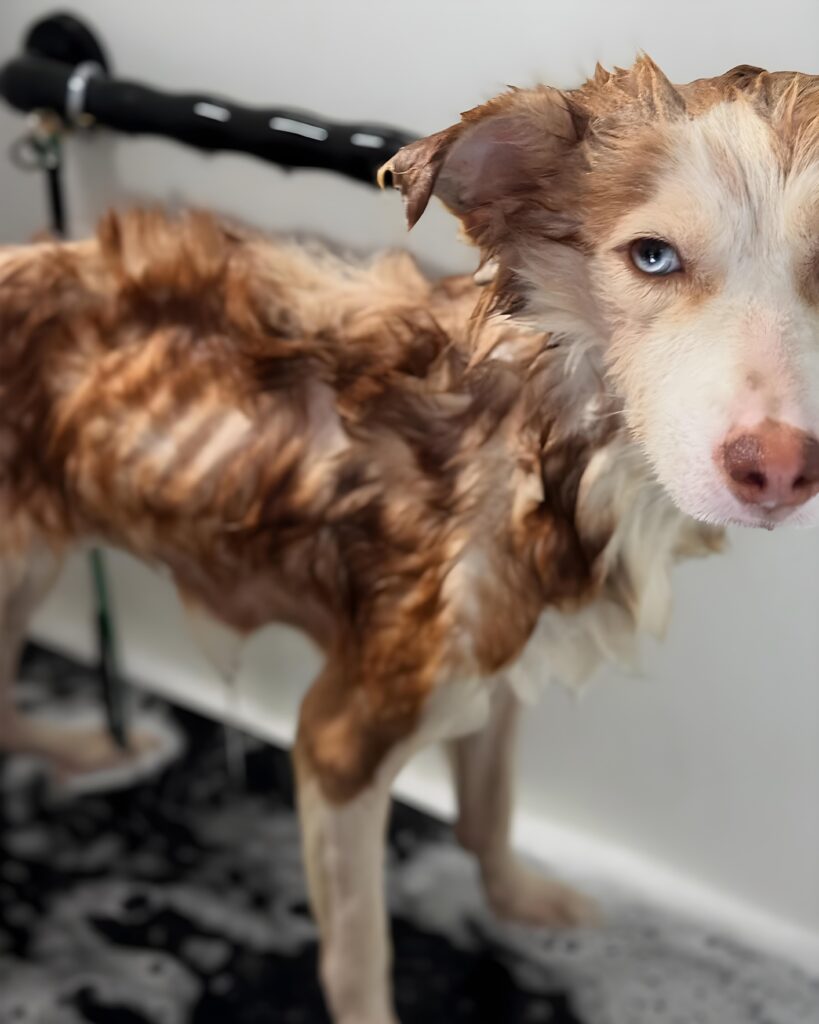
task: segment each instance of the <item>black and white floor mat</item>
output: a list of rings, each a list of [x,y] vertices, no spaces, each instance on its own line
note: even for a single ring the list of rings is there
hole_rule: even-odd
[[[144,698],[138,716],[163,739],[159,751],[138,765],[130,776],[113,775],[73,790],[53,786],[34,762],[18,757],[0,762],[0,1024],[327,1024],[316,980],[315,930],[307,908],[288,758],[284,753],[254,742],[247,753],[247,785],[240,789],[226,777],[222,729],[190,713]],[[392,823],[388,885],[396,951],[396,991],[401,1024],[807,1024],[819,1020],[819,978],[656,910],[612,904],[603,927],[563,934],[497,925],[483,906],[473,864],[454,844],[445,826],[399,806]],[[37,710],[82,717],[96,706],[96,679],[79,665],[40,649],[30,648],[22,670],[24,703]]]

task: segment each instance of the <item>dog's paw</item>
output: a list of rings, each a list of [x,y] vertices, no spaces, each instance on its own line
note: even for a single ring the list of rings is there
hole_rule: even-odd
[[[121,768],[137,761],[156,748],[158,741],[155,735],[136,731],[129,739],[127,748],[119,747],[104,727],[68,728],[52,735],[50,744],[45,754],[57,779],[63,783],[77,777]]]
[[[529,925],[556,928],[569,928],[600,923],[600,913],[595,903],[583,894],[563,883],[540,874],[518,861],[510,860],[504,867],[488,874],[485,879],[487,898],[494,913],[501,919]]]
[[[337,1018],[336,1024],[400,1024],[398,1019],[394,1014],[390,1013],[386,1016],[382,1015],[350,1015]]]
[[[32,756],[40,760],[57,780],[61,781],[95,773],[113,770],[145,760],[167,740],[163,730],[152,727],[153,723],[147,722],[147,728],[140,727],[133,730],[126,749],[119,747],[103,724],[96,721],[84,721],[88,717],[82,714],[54,718],[39,716],[34,717],[15,715],[0,728],[0,749],[8,753]]]

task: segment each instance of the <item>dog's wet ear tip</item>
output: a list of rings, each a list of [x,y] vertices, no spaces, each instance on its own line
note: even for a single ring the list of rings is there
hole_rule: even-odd
[[[391,187],[399,190],[402,195],[408,231],[412,229],[420,218],[427,206],[428,194],[418,194],[408,186],[406,178],[401,172],[396,172],[394,157],[379,168],[376,180],[378,185],[382,190]]]
[[[376,181],[379,188],[384,189],[395,186],[395,182],[393,172],[393,159],[390,159],[377,170]]]

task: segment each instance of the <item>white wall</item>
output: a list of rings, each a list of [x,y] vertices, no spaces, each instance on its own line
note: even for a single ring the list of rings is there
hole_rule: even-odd
[[[819,531],[811,533],[738,534],[729,556],[684,567],[679,574],[677,614],[667,644],[647,652],[645,678],[635,682],[608,671],[581,703],[554,691],[528,716],[522,758],[523,808],[530,819],[552,820],[638,850],[819,936]],[[575,83],[597,61],[627,64],[639,47],[648,50],[678,81],[719,72],[739,62],[810,71],[819,63],[819,8],[813,0],[663,3],[595,0],[561,4],[539,0],[457,0],[391,5],[362,0],[141,1],[82,0],[71,5],[97,25],[119,73],[177,89],[196,87],[257,103],[292,104],[343,119],[380,119],[422,132],[438,129],[507,83]],[[362,249],[407,243],[432,266],[470,268],[474,258],[455,241],[453,224],[438,210],[405,239],[398,199],[318,172],[284,173],[245,157],[226,155],[205,158],[160,140],[129,140],[103,135],[69,146],[69,199],[74,230],[84,231],[106,204],[136,197],[203,203],[278,230],[309,229]],[[161,676],[183,687],[207,671],[181,638],[183,627],[165,586],[118,558],[117,591],[129,667],[140,676]],[[254,642],[242,687],[256,725],[276,733],[286,729],[315,658],[300,642],[275,630]],[[43,221],[39,185],[0,162],[0,239],[23,239]],[[82,644],[84,567],[77,562],[40,621],[41,630],[68,643]],[[53,4],[23,0],[0,3],[0,50],[12,54],[25,24]],[[19,118],[0,112],[0,150],[22,126]],[[439,768],[433,763],[414,777],[437,785]],[[199,700],[222,701],[216,690],[201,688]]]

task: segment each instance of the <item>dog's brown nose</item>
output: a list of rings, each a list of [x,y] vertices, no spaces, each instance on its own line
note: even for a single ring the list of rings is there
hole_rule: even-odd
[[[722,465],[731,491],[743,502],[768,508],[797,507],[819,493],[819,439],[803,431],[774,420],[766,420],[751,431],[745,431],[728,439],[722,447]]]

